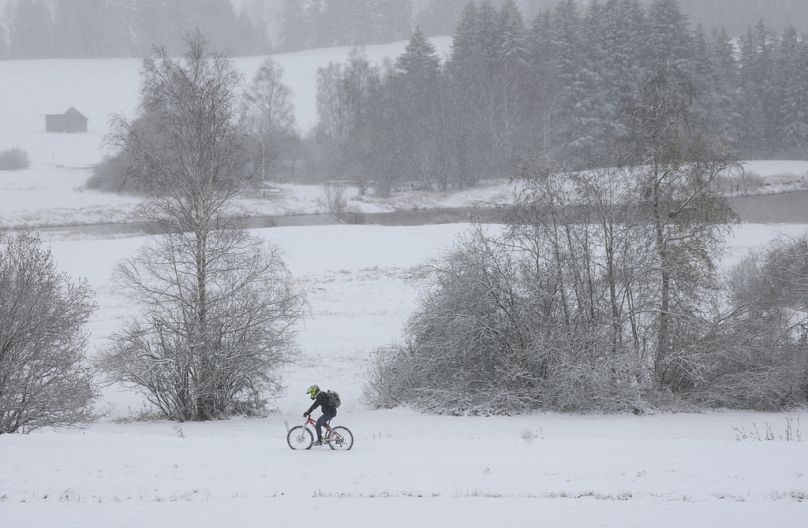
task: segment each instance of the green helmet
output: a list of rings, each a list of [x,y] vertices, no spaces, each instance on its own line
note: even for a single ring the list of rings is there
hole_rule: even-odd
[[[308,388],[307,392],[310,396],[312,400],[316,399],[317,396],[320,391],[320,389],[317,385],[313,385]]]

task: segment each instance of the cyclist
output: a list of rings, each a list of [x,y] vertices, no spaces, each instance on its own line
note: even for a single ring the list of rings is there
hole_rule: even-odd
[[[328,391],[321,391],[317,385],[313,385],[306,391],[314,402],[310,408],[302,415],[307,418],[317,407],[321,407],[323,413],[316,423],[316,427],[317,440],[314,444],[316,447],[322,445],[322,433],[321,429],[323,425],[328,425],[331,420],[337,415],[337,409],[331,401],[328,395]]]

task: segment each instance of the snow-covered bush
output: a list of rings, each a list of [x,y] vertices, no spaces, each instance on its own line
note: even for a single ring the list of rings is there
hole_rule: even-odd
[[[0,151],[0,170],[22,170],[30,168],[30,159],[27,152],[19,148],[13,148],[5,151]]]
[[[86,183],[86,188],[107,192],[140,195],[149,195],[155,191],[155,184],[149,176],[147,166],[143,164],[139,164],[132,160],[124,152],[114,156],[108,157],[93,167],[93,173]]]
[[[91,374],[84,365],[86,338],[85,325],[94,308],[89,289],[85,283],[74,283],[57,271],[50,252],[42,247],[38,237],[25,233],[9,235],[0,231],[0,433],[28,432],[43,427],[65,425],[86,421],[91,418],[94,393]]]
[[[699,345],[700,350],[694,357],[692,398],[706,405],[759,410],[780,409],[803,404],[808,400],[808,237],[796,240],[777,242],[764,252],[747,258],[735,268],[727,285],[729,312],[717,316],[712,328]]]
[[[542,408],[569,411],[634,411],[642,407],[642,396],[647,384],[640,367],[627,350],[614,348],[608,333],[610,326],[584,321],[581,313],[576,331],[566,332],[563,310],[547,297],[560,287],[550,270],[542,278],[544,284],[534,284],[535,274],[526,272],[528,255],[508,251],[506,243],[478,231],[466,237],[453,253],[431,268],[435,283],[406,327],[407,344],[378,350],[369,370],[365,394],[367,402],[376,407],[392,407],[404,404],[429,412],[451,414],[504,414],[521,413]]]

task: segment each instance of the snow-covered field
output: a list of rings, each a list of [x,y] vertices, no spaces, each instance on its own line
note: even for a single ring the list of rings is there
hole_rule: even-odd
[[[422,416],[408,410],[370,411],[361,402],[364,368],[373,349],[397,340],[425,285],[417,266],[445,252],[467,225],[410,227],[333,226],[256,230],[255,234],[279,245],[308,300],[308,315],[301,326],[295,360],[283,372],[287,387],[270,418],[196,424],[126,421],[144,408],[142,397],[124,387],[106,387],[97,408],[103,419],[86,429],[37,432],[28,436],[0,435],[0,528],[188,526],[241,528],[326,523],[357,527],[467,526],[493,528],[513,526],[805,527],[808,520],[808,413],[768,414],[731,412],[646,416],[572,416],[545,414],[504,418],[455,418]],[[133,114],[137,101],[139,63],[135,60],[0,61],[0,150],[18,145],[32,154],[31,170],[0,173],[0,224],[24,226],[130,222],[139,200],[82,189],[91,165],[102,158],[101,143],[110,113]],[[116,262],[139,251],[143,237],[94,238],[75,231],[45,234],[61,270],[89,281],[99,306],[90,323],[90,356],[98,353],[133,306],[109,280]],[[304,390],[313,382],[339,391],[344,402],[337,420],[353,429],[357,442],[352,452],[292,452],[285,444],[286,423],[296,423],[308,403]],[[503,181],[465,192],[440,195],[409,192],[388,200],[351,197],[350,209],[369,212],[420,207],[462,207],[508,202],[511,186]],[[313,83],[316,67],[347,58],[347,47],[277,56],[295,93],[299,125],[306,130],[315,120]],[[295,214],[323,212],[322,191],[318,187],[286,186],[268,199],[245,198],[238,204],[251,214]],[[798,236],[808,229],[805,225],[743,225],[736,229],[723,262],[725,268],[776,236]],[[808,173],[808,162],[749,162],[746,169],[772,182],[771,190],[794,189]],[[65,136],[44,134],[44,113],[62,112],[73,105],[90,117],[90,134]],[[801,419],[802,442],[738,440],[735,428],[785,431],[788,418]],[[403,51],[404,42],[367,48],[374,62]],[[262,58],[236,59],[237,66],[247,77],[256,70]],[[449,39],[437,41],[441,54],[448,51]]]
[[[545,414],[505,418],[457,418],[422,416],[407,410],[369,411],[360,401],[364,365],[372,349],[396,340],[424,285],[415,267],[447,250],[466,225],[410,227],[333,226],[266,229],[254,233],[283,247],[289,266],[308,295],[309,314],[300,330],[298,360],[284,371],[287,389],[270,418],[200,424],[120,423],[113,419],[138,412],[143,406],[139,396],[116,386],[105,390],[99,408],[107,417],[85,430],[46,431],[26,436],[0,436],[0,527],[212,526],[264,526],[290,522],[335,522],[359,526],[606,526],[803,527],[808,516],[808,412],[773,414],[719,412],[694,415],[618,416],[572,416]],[[131,306],[108,280],[113,266],[145,242],[141,237],[110,239],[48,235],[60,267],[72,275],[88,277],[101,307],[90,323],[92,355],[97,352]],[[340,391],[344,403],[337,421],[353,428],[357,442],[352,452],[292,452],[285,444],[286,422],[296,423],[307,404],[305,389],[311,382]],[[808,226],[743,225],[736,230],[724,260],[725,268],[776,236],[799,236]],[[788,418],[801,418],[803,442],[738,440],[734,428],[765,430],[766,425],[784,435]]]

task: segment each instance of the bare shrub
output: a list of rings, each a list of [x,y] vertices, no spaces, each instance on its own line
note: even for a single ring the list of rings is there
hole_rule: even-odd
[[[646,389],[642,382],[642,367],[628,356],[601,359],[590,364],[572,362],[560,365],[556,368],[557,374],[548,379],[543,385],[545,407],[566,412],[627,412],[642,413],[647,406]]]
[[[694,356],[691,372],[694,382],[690,396],[697,401],[710,406],[766,410],[776,410],[800,405],[808,401],[808,350],[805,345],[808,338],[808,237],[796,240],[776,242],[765,251],[745,259],[734,269],[727,285],[727,309],[715,317],[715,321],[700,343],[698,352]]]
[[[9,171],[18,170],[24,170],[30,168],[30,159],[27,152],[19,148],[13,148],[5,151],[0,151],[0,170],[5,170]]]
[[[301,299],[294,290],[293,282],[276,249],[267,251],[260,242],[239,231],[210,232],[206,256],[210,263],[204,268],[204,296],[200,296],[191,234],[170,234],[141,250],[140,255],[120,266],[116,274],[119,285],[144,309],[142,314],[128,322],[113,338],[113,345],[102,357],[100,364],[111,380],[134,386],[168,418],[183,420],[204,420],[239,414],[261,413],[267,401],[279,388],[277,368],[287,360],[294,333],[294,325],[301,314]]]
[[[327,182],[323,187],[323,191],[326,207],[331,214],[342,220],[346,217],[348,200],[347,195],[347,187],[345,184],[338,182]]]
[[[448,258],[430,267],[435,283],[406,327],[407,345],[379,349],[369,367],[365,395],[368,403],[377,407],[392,407],[404,404],[429,412],[448,414],[512,414],[543,408],[567,411],[635,411],[643,408],[643,391],[649,384],[636,358],[621,349],[615,353],[608,329],[612,327],[607,316],[601,325],[588,326],[581,324],[573,334],[564,329],[564,314],[559,305],[554,314],[547,295],[559,289],[555,274],[545,270],[541,276],[526,272],[530,258],[507,250],[507,242],[491,239],[478,230],[465,238]]]
[[[86,339],[85,325],[94,308],[88,286],[84,282],[74,283],[56,270],[50,251],[44,249],[36,236],[24,233],[9,236],[0,231],[0,433],[28,432],[42,427],[74,424],[92,419],[92,403],[95,395],[90,371],[84,366]]]
[[[149,172],[145,165],[138,163],[125,153],[120,153],[115,156],[108,157],[93,167],[93,173],[85,184],[86,188],[102,191],[122,194],[149,195],[154,193],[158,185],[149,175]]]
[[[714,188],[719,194],[726,196],[743,196],[757,193],[765,186],[766,180],[756,172],[741,170],[739,171],[732,171],[728,174],[723,174],[715,179]]]
[[[732,429],[736,436],[737,441],[749,440],[762,441],[802,442],[802,432],[799,418],[789,417],[785,419],[785,426],[781,429],[775,428],[767,422],[761,427],[754,423],[748,429],[744,426],[735,426]]]

